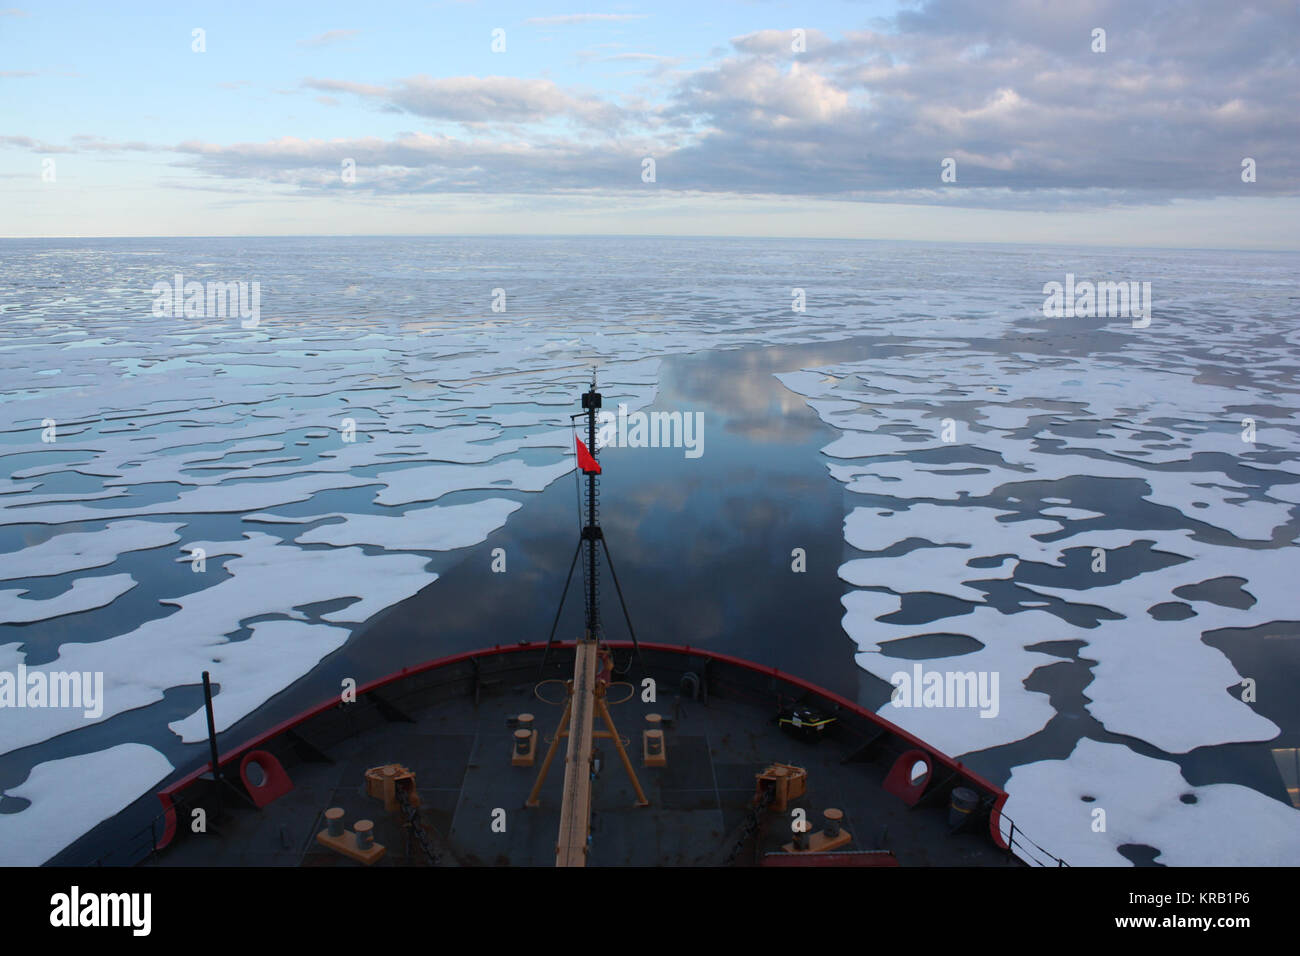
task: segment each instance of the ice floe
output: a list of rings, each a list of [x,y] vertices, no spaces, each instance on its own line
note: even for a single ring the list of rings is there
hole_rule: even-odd
[[[377,503],[385,505],[399,505],[417,502],[434,501],[452,491],[486,489],[511,489],[523,491],[541,491],[553,481],[573,470],[572,460],[563,460],[550,465],[531,465],[517,459],[507,459],[480,465],[431,465],[381,472],[375,477],[386,486],[375,497]]]
[[[304,550],[257,531],[236,542],[191,541],[187,547],[204,549],[208,563],[205,573],[220,578],[212,586],[162,602],[180,609],[120,635],[84,643],[63,643],[56,659],[43,666],[52,670],[104,672],[105,680],[104,718],[159,701],[167,688],[196,683],[203,670],[211,671],[213,681],[264,701],[281,687],[244,666],[246,656],[261,660],[263,644],[228,639],[245,620],[264,615],[288,616],[295,607],[351,596],[360,599],[346,607],[320,616],[328,623],[362,623],[437,579],[437,575],[425,569],[426,559],[414,554],[367,555],[358,547]],[[6,732],[0,739],[0,752],[6,752],[82,726],[81,714],[63,710],[10,710],[5,713]],[[347,638],[345,629],[326,628],[330,639],[338,641],[326,650],[309,630],[285,632],[314,638],[276,644],[284,666],[300,674]],[[228,701],[222,707],[232,721],[245,715]],[[224,555],[236,555],[224,562],[225,577],[214,558]],[[250,675],[258,682],[248,687]]]
[[[177,532],[184,524],[146,521],[123,521],[106,524],[102,529],[90,532],[71,532],[55,535],[38,544],[30,545],[16,551],[0,554],[0,580],[57,575],[111,565],[120,554],[166,546],[180,540]]]
[[[69,574],[135,561],[177,562],[204,546],[209,564],[200,591],[148,593],[176,611],[155,621],[130,620],[61,647],[51,667],[105,670],[109,715],[150,704],[209,669],[221,688],[214,703],[224,728],[312,668],[360,624],[435,580],[423,551],[473,546],[508,517],[507,505],[455,504],[384,513],[466,491],[538,492],[573,470],[567,413],[598,362],[606,409],[654,401],[661,356],[752,345],[888,338],[892,349],[868,361],[795,370],[780,378],[842,436],[827,454],[829,474],[865,498],[845,523],[852,554],[840,572],[857,587],[845,596],[845,627],[858,645],[859,663],[874,673],[906,665],[878,648],[910,634],[967,633],[983,645],[940,666],[1003,669],[999,717],[942,721],[939,711],[882,710],[957,754],[1030,735],[1051,717],[1044,697],[1021,684],[1045,656],[1024,646],[1052,635],[1087,641],[1080,654],[1096,661],[1088,708],[1108,728],[1171,748],[1268,735],[1271,726],[1228,692],[1236,672],[1199,638],[1207,628],[1293,619],[1279,558],[1300,501],[1300,417],[1292,411],[1295,332],[1265,340],[1286,302],[1247,291],[1262,317],[1229,322],[1200,311],[1214,263],[1167,277],[1160,302],[1180,304],[1177,320],[1159,314],[1145,333],[1113,322],[1103,332],[1123,345],[1091,352],[1067,327],[1042,320],[1038,262],[997,273],[1006,257],[973,256],[974,270],[954,266],[951,250],[910,250],[868,281],[870,295],[841,295],[841,259],[831,257],[806,315],[771,308],[788,293],[781,267],[694,282],[678,268],[648,271],[635,255],[591,285],[583,308],[570,308],[572,293],[547,298],[560,308],[502,315],[462,308],[444,286],[472,275],[431,262],[404,272],[396,296],[388,273],[337,275],[309,261],[282,275],[281,312],[250,331],[232,324],[151,320],[147,289],[175,266],[176,251],[39,250],[25,266],[53,280],[0,292],[0,453],[12,467],[0,481],[0,533],[41,543],[0,554],[0,580]],[[1018,584],[1047,598],[1012,616],[989,607],[979,582],[1004,588],[1031,563],[1062,570],[1068,548],[1123,549],[1139,540],[1188,559],[1167,569],[1130,574],[1101,588]],[[1176,586],[1239,571],[1257,604],[1242,612],[1194,601],[1196,618],[1157,623],[1146,611]],[[1041,512],[1028,489],[996,496],[1000,485],[1140,478],[1145,498],[1120,508],[1061,490]],[[958,596],[976,609],[919,626],[882,623],[905,593]],[[23,746],[84,725],[12,711],[1,716],[0,747]],[[1132,696],[1158,660],[1141,652],[1148,627],[1152,653],[1189,655],[1142,692],[1189,696],[1160,713]],[[1080,629],[1053,613],[1063,603],[1102,604],[1125,617]],[[114,779],[137,795],[166,771],[128,761]],[[240,531],[250,521],[280,530],[322,520],[295,542]],[[0,643],[0,667],[23,661],[22,624]],[[362,599],[311,621],[301,607],[350,597]],[[1168,510],[1148,526],[1114,528],[1151,504]],[[36,802],[0,825],[40,827]],[[62,595],[37,602],[6,591],[5,607],[68,600],[72,581]],[[200,714],[171,723],[178,736],[192,740]],[[90,269],[70,295],[63,269]],[[176,540],[188,520],[209,540]],[[57,442],[41,440],[46,420],[59,423]]]
[[[29,593],[27,589],[0,590],[0,624],[23,624],[78,613],[103,607],[137,586],[137,582],[129,573],[81,578],[74,580],[68,590],[54,597],[43,599],[28,599],[21,596]]]
[[[346,628],[311,624],[292,620],[261,621],[250,625],[251,636],[238,644],[238,653],[231,655],[219,672],[222,685],[213,699],[214,724],[218,732],[224,731],[313,668],[317,662],[343,645],[351,632]],[[200,709],[183,719],[167,726],[187,743],[205,739],[207,730],[205,709]]]
[[[845,543],[868,554],[844,561],[839,576],[858,589],[845,594],[844,629],[858,647],[858,666],[885,681],[915,662],[890,656],[890,642],[934,635],[961,635],[979,642],[977,651],[920,661],[928,671],[999,673],[1002,699],[998,717],[984,718],[970,708],[882,707],[880,713],[956,756],[1023,739],[1042,729],[1055,714],[1046,696],[1023,687],[1035,669],[1062,660],[1028,648],[1050,641],[1075,641],[1093,676],[1084,690],[1087,710],[1110,732],[1134,737],[1172,754],[1224,743],[1273,740],[1280,729],[1240,698],[1243,676],[1203,634],[1295,619],[1293,550],[1299,486],[1272,477],[1295,472],[1300,456],[1300,432],[1291,416],[1266,418],[1257,409],[1288,404],[1290,393],[1264,383],[1263,375],[1230,387],[1204,381],[1199,364],[1170,361],[1139,340],[1123,359],[921,350],[864,361],[805,369],[776,376],[843,435],[824,447],[829,475],[873,503],[853,507],[845,519]],[[1113,845],[1156,842],[1137,833],[1164,833],[1171,845],[1188,846],[1187,835],[1233,807],[1262,807],[1269,821],[1294,833],[1295,811],[1249,789],[1228,785],[1206,788],[1199,806],[1162,817],[1136,784],[1125,798],[1140,821],[1127,840],[1092,839],[1085,825],[1080,862],[1125,863]],[[1183,621],[1157,620],[1151,609],[1178,599],[1173,592],[1225,574],[1242,578],[1255,603],[1240,609],[1192,599],[1193,616]],[[1062,828],[1050,818],[1063,795],[1029,786],[1042,763],[1017,768],[1007,787],[1020,806],[1043,807],[1041,822],[1011,814],[1071,861],[1072,838],[1050,843]],[[883,621],[899,609],[898,596],[927,592],[975,603],[920,626]],[[1050,586],[1021,579],[1026,562],[1062,569],[1072,548],[1109,560],[1108,577],[1064,576]],[[1150,760],[1129,752],[1102,766],[1083,740],[1071,761],[1070,780],[1109,781]],[[1177,862],[1210,863],[1282,858],[1267,848],[1266,825],[1246,841],[1250,854],[1179,854]],[[1174,519],[1096,494],[1097,480],[1134,480],[1139,499],[1177,513]],[[1019,588],[1053,599],[1021,602],[1014,614],[994,607],[979,582],[1002,586],[1013,576]],[[1155,568],[1127,564],[1138,543],[1175,560]],[[1058,486],[1091,490],[1033,500],[1021,488]],[[1086,628],[1061,616],[1071,606],[1105,612]],[[1004,501],[1026,510],[1003,511]]]
[[[1119,852],[1120,846],[1150,846],[1156,850],[1155,862],[1169,866],[1292,866],[1300,855],[1300,810],[1252,789],[1234,784],[1191,785],[1175,763],[1137,754],[1126,746],[1082,738],[1067,759],[1038,761],[1015,767],[1006,788],[1010,796],[1003,809],[1002,835],[1006,838],[1014,820],[1018,855],[1035,864],[1056,866],[1049,853],[1074,866],[1125,866],[1130,861]],[[1041,840],[1046,848],[1033,846]]]
[[[988,608],[977,608],[972,614],[923,626],[893,626],[877,622],[879,617],[897,610],[897,598],[868,591],[853,591],[843,597],[845,630],[858,645],[857,665],[889,684],[898,672],[910,673],[915,662],[888,655],[881,647],[888,642],[939,633],[961,633],[974,637],[984,645],[977,650],[956,656],[928,658],[920,662],[926,672],[961,674],[973,672],[997,676],[996,710],[985,717],[975,708],[900,706],[893,700],[877,712],[947,753],[961,754],[1019,740],[1042,729],[1055,713],[1046,695],[1026,690],[1022,681],[1037,667],[1060,660],[1045,653],[1027,650],[1025,645],[1045,640],[1063,623],[1049,615],[1024,612],[1015,626],[1009,626],[1002,615]],[[1014,636],[1012,630],[1035,636],[1028,640]]]
[[[469,547],[483,540],[491,533],[504,525],[508,516],[521,507],[519,502],[497,497],[466,504],[430,507],[408,511],[400,516],[334,514],[316,517],[343,518],[342,522],[321,525],[298,536],[296,542],[302,544],[327,544],[338,546],[365,544],[392,550],[419,551],[443,551]]]
[[[134,802],[147,787],[164,779],[174,768],[167,758],[152,747],[137,743],[124,743],[101,751],[47,761],[34,766],[25,781],[4,791],[6,796],[31,800],[31,805],[17,813],[0,814],[0,864],[7,866],[40,866],[82,834]]]

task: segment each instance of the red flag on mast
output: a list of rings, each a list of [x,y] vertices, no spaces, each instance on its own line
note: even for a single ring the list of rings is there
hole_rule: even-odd
[[[599,464],[591,454],[582,440],[575,435],[576,450],[579,466],[582,472],[589,474],[593,473],[597,474],[601,473],[601,468]]]

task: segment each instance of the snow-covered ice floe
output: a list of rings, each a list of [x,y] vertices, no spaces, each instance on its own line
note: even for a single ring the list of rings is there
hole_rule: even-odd
[[[148,292],[157,278],[179,270],[171,255],[124,256],[83,250],[34,253],[27,269],[86,270],[93,293],[68,297],[65,276],[44,293],[0,291],[6,322],[0,325],[0,570],[1,666],[104,672],[103,715],[90,722],[78,711],[17,709],[0,712],[0,752],[9,753],[160,702],[169,690],[194,685],[204,669],[212,672],[218,727],[228,729],[344,645],[365,622],[438,580],[432,566],[499,533],[529,498],[573,470],[569,411],[597,365],[606,408],[644,409],[656,399],[661,355],[774,341],[807,342],[848,334],[851,315],[839,318],[840,332],[759,321],[750,307],[733,323],[599,307],[541,320],[437,314],[375,283],[384,307],[353,315],[368,283],[349,282],[342,313],[336,301],[322,314],[315,298],[334,276],[298,259],[281,277],[279,314],[250,330],[231,323],[154,318]],[[199,739],[203,715],[195,712],[167,723],[179,743]],[[129,763],[115,777],[138,794],[157,779]],[[30,808],[2,817],[11,826],[33,818]],[[196,570],[181,587],[174,569]]]
[[[1135,334],[1122,356],[1035,356],[984,348],[958,353],[924,346],[864,361],[802,369],[776,376],[842,435],[823,448],[829,474],[865,503],[851,507],[843,527],[849,555],[838,571],[848,585],[843,626],[857,646],[859,667],[902,688],[916,661],[896,656],[894,641],[968,640],[960,654],[941,649],[920,661],[923,671],[952,682],[961,675],[996,675],[1000,698],[995,714],[982,713],[972,700],[947,700],[937,690],[928,707],[896,691],[879,713],[957,757],[1030,738],[1057,715],[1045,690],[1026,687],[1035,671],[1066,659],[1036,647],[1070,641],[1092,673],[1084,692],[1087,710],[1111,734],[1136,738],[1172,755],[1222,743],[1273,740],[1281,729],[1243,700],[1243,679],[1223,653],[1200,638],[1213,630],[1300,620],[1294,596],[1300,432],[1290,412],[1297,389],[1273,383],[1269,368],[1229,385],[1214,384],[1204,365],[1178,361],[1178,346],[1194,336],[1185,328],[1156,344]],[[1150,760],[1123,746],[1082,739],[1071,759],[1017,767],[1009,782],[1008,815],[1067,862],[1126,864],[1114,846],[1139,842],[1163,848],[1162,863],[1282,862],[1268,835],[1276,827],[1293,857],[1300,812],[1270,797],[1236,784],[1191,788],[1173,763]],[[1076,790],[1105,791],[1124,820],[1123,836],[1089,834],[1086,804],[1079,804],[1080,831],[1059,821],[1057,800]],[[1250,605],[1229,607],[1192,594],[1201,582],[1225,576],[1241,578]],[[959,599],[922,625],[897,623],[902,600],[933,595]],[[1233,848],[1192,838],[1221,815]],[[1005,602],[1008,588],[1050,600]],[[1178,794],[1194,790],[1202,799],[1194,807],[1178,802]],[[1161,606],[1181,610],[1177,620],[1153,614]],[[1137,561],[1144,548],[1163,566]],[[1133,784],[1110,778],[1133,771]]]
[[[1081,738],[1067,759],[1039,761],[1016,767],[1006,787],[1010,795],[1004,807],[1003,838],[1011,836],[1011,820],[1028,840],[1016,838],[1017,851],[1030,863],[1056,866],[1049,853],[1067,860],[1071,865],[1098,866],[1125,865],[1130,861],[1118,851],[1123,846],[1150,847],[1156,851],[1155,862],[1169,866],[1293,866],[1300,855],[1300,812],[1255,790],[1235,784],[1190,785],[1175,763],[1137,754],[1128,747]],[[1052,835],[1046,852],[1032,844],[1042,834]]]
[[[606,402],[643,408],[655,398],[659,359],[617,341],[618,356],[541,328],[503,342],[494,329],[373,336],[332,323],[249,330],[184,330],[149,318],[147,308],[108,336],[77,340],[51,338],[50,329],[0,328],[0,457],[7,465],[0,496],[0,625],[14,626],[0,641],[0,669],[103,673],[102,715],[65,708],[7,708],[0,712],[0,753],[9,753],[162,701],[167,690],[195,684],[203,670],[211,672],[218,730],[230,728],[345,645],[358,627],[437,580],[430,557],[475,547],[502,528],[527,499],[574,469],[567,411],[599,363]],[[82,832],[85,815],[73,814],[30,852],[0,838],[0,862],[32,862]],[[114,780],[134,799],[166,771],[115,747],[106,753],[132,756],[114,769]],[[167,724],[179,743],[200,741],[206,731],[202,710]],[[60,375],[23,380],[37,350],[59,354]],[[40,827],[37,801],[29,808],[0,816],[0,825]],[[56,645],[31,643],[19,625],[47,625]],[[198,572],[180,589],[165,568],[178,565]],[[134,572],[113,572],[129,559]]]
[[[1053,639],[1077,639],[1094,666],[1088,709],[1108,728],[1178,752],[1211,742],[1267,739],[1273,726],[1230,695],[1227,659],[1198,640],[1198,628],[1293,618],[1270,557],[1289,542],[1300,479],[1293,452],[1300,415],[1286,411],[1298,334],[1268,343],[1238,320],[1156,321],[1144,333],[1112,325],[1121,359],[1048,354],[1059,330],[1033,317],[1042,303],[1034,256],[973,255],[961,266],[944,250],[817,250],[802,260],[769,244],[748,250],[765,267],[730,271],[692,247],[668,270],[653,256],[600,257],[579,309],[567,274],[543,282],[544,314],[490,314],[453,304],[480,274],[431,260],[411,269],[401,253],[264,261],[281,309],[253,330],[218,321],[152,319],[150,289],[159,278],[200,269],[183,248],[37,249],[11,265],[41,279],[0,289],[0,618],[0,668],[103,669],[106,721],[213,672],[219,726],[230,727],[339,648],[370,618],[437,581],[430,562],[496,534],[520,504],[573,469],[566,414],[597,363],[607,408],[641,409],[655,400],[661,356],[740,347],[876,339],[915,344],[870,362],[795,370],[781,379],[844,436],[828,450],[830,476],[864,498],[847,522],[845,622],[862,666],[888,680],[890,641],[931,632],[967,635],[982,648],[953,659],[1003,671],[999,716],[890,708],[886,715],[958,754],[1032,736],[1053,714],[1046,698],[1021,682],[1051,657],[1026,645]],[[1167,590],[1240,567],[1257,604],[1240,612],[1194,600],[1198,618],[1158,622],[1152,647],[1184,658],[1164,675],[1129,637]],[[1020,581],[1026,568],[1065,569],[1068,549],[1119,549],[1143,540],[1186,560],[1075,591],[1067,577]],[[10,752],[87,726],[67,711],[0,711],[0,751]],[[53,851],[96,821],[34,798],[30,808],[0,816],[0,827],[41,829],[47,811],[67,823],[22,862]],[[923,592],[946,594],[974,611],[921,626],[877,622]],[[122,741],[112,780],[135,797],[167,772]],[[1077,475],[1141,484],[1121,515],[1097,497],[1077,498],[1064,487]],[[1033,494],[994,495],[1002,485],[1036,480],[1060,483],[1046,510],[1032,512]],[[1171,309],[1195,304],[1217,260],[1159,299]],[[1123,614],[1084,628],[1059,616],[1063,605],[1098,603]],[[810,276],[808,312],[790,314],[786,273]],[[201,547],[207,564],[197,591],[162,572],[195,561]],[[1015,584],[1024,595],[1014,616],[988,606],[987,594]],[[200,713],[168,720],[177,743],[199,736]],[[1133,699],[1136,687],[1166,695],[1167,717]],[[249,268],[242,240],[219,258],[232,269]],[[1123,523],[1141,508],[1163,509],[1167,522]],[[1255,418],[1255,444],[1244,451],[1238,438],[1245,417]],[[985,343],[1000,339],[1027,350],[990,353]],[[326,600],[346,605],[321,615],[310,607]],[[536,262],[501,262],[522,276]]]
[[[29,800],[31,804],[19,812],[0,814],[0,862],[10,866],[40,866],[73,840],[138,799],[142,789],[160,781],[172,771],[173,765],[154,748],[138,743],[126,743],[96,752],[43,762],[34,767],[25,781],[4,791],[4,796]]]

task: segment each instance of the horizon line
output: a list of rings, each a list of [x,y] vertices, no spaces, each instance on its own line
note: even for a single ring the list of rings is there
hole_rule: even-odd
[[[0,242],[34,241],[139,240],[283,239],[367,239],[376,238],[483,239],[487,238],[526,239],[570,239],[583,238],[630,239],[790,241],[935,244],[957,246],[976,245],[1077,248],[1082,247],[1121,250],[1258,252],[1300,253],[1300,246],[1293,247],[1264,245],[1247,247],[1200,245],[1113,244],[1083,240],[1072,242],[1050,241],[1022,241],[1003,239],[934,239],[782,235],[621,233],[484,233],[249,233],[142,235],[111,234],[48,236],[0,235]]]

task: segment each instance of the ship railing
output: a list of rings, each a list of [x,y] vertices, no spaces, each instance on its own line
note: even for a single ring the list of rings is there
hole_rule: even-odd
[[[1000,822],[1008,826],[1003,836],[1010,851],[1022,860],[1030,865],[1044,867],[1066,867],[1070,865],[1063,859],[1046,850],[1027,836],[1017,827],[1016,823],[1004,814],[999,814]]]
[[[158,843],[166,827],[166,812],[162,811],[145,825],[127,836],[116,841],[114,845],[92,859],[78,865],[101,867],[108,865],[113,866],[133,866],[152,858],[157,851]],[[143,837],[148,839],[147,847],[143,842]]]
[[[1001,835],[1008,846],[1010,852],[1028,864],[1033,866],[1070,867],[1068,862],[1045,849],[1027,836],[1009,816],[999,813]],[[712,661],[706,656],[704,660],[703,683],[707,684],[721,681],[727,684],[731,692],[746,697],[752,701],[766,700],[766,694],[756,683],[731,680],[724,681],[721,677],[709,674],[709,665]],[[786,676],[775,672],[766,676],[770,679],[779,680]],[[892,752],[900,754],[906,751],[899,749]]]

